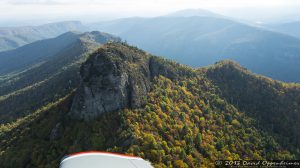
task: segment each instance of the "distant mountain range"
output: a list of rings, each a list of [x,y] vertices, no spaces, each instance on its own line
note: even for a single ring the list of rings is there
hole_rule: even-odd
[[[31,43],[35,41],[44,39],[48,38],[52,38],[67,32],[70,31],[87,31],[87,27],[86,27],[80,23],[82,22],[74,21],[68,21],[64,22],[60,22],[47,24],[39,26],[14,27],[0,27],[0,51],[2,51],[12,49]]]
[[[267,28],[271,29],[271,30],[287,34],[293,36],[300,38],[300,21],[295,22],[279,23],[275,24],[263,25],[264,26]]]
[[[199,67],[208,65],[224,59],[230,59],[238,62],[243,66],[256,73],[287,82],[300,82],[299,74],[300,68],[298,65],[300,61],[300,40],[298,36],[297,22],[277,25],[264,25],[264,27],[256,27],[245,24],[233,19],[206,10],[198,9],[190,9],[172,13],[168,15],[154,18],[142,18],[138,17],[121,19],[90,24],[85,26],[76,21],[56,23],[33,27],[0,28],[0,51],[19,47],[26,44],[42,39],[51,38],[70,30],[86,31],[87,30],[97,30],[110,33],[118,36],[130,43],[154,54],[163,56],[193,67]],[[8,57],[12,54],[5,53],[2,60]],[[6,73],[0,71],[0,74]]]
[[[250,26],[224,17],[219,17],[212,13],[204,11],[190,11],[188,10],[165,16],[152,18],[128,18],[96,23],[90,26],[93,29],[115,34],[130,43],[157,55],[161,55],[187,65],[195,67],[205,66],[224,59],[231,59],[238,62],[243,66],[258,74],[262,74],[275,79],[290,82],[300,82],[299,74],[300,70],[299,64],[300,62],[300,39],[287,35],[266,30],[262,28]]]
[[[169,17],[190,17],[194,16],[211,17],[225,17],[225,16],[212,12],[208,10],[202,9],[185,9],[187,10],[183,10],[172,13],[167,15]]]
[[[79,40],[76,44],[66,47],[59,55],[52,57],[51,61],[30,73],[31,70],[11,79],[2,79],[2,83],[16,83],[20,80],[27,78],[31,83],[14,90],[7,96],[0,96],[0,111],[1,121],[5,123],[0,125],[0,164],[3,168],[18,167],[57,167],[62,157],[71,153],[89,150],[97,150],[115,152],[138,156],[150,161],[154,167],[214,167],[216,159],[253,160],[262,160],[299,159],[300,129],[299,121],[300,117],[300,85],[280,82],[261,76],[255,75],[238,64],[231,61],[222,61],[208,67],[194,69],[150,54],[135,47],[119,42],[105,44],[86,57],[79,54],[87,52],[84,40]],[[75,36],[96,39],[119,40],[98,32],[77,35],[68,33],[62,36]],[[1,92],[8,90],[1,86]],[[51,73],[42,77],[45,72]]]
[[[88,54],[92,52],[101,45],[110,41],[118,41],[121,39],[108,34],[94,31],[89,33],[83,33],[69,32],[52,39],[41,40],[10,51],[0,52],[0,123],[4,123],[26,115],[32,112],[33,109],[37,110],[40,106],[58,99],[63,95],[68,93],[78,85],[79,79],[79,68],[82,62],[84,62]]]

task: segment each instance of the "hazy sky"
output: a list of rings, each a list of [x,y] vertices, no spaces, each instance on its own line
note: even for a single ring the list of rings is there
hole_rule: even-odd
[[[45,22],[49,22],[63,20],[72,20],[95,21],[107,18],[113,18],[133,16],[156,16],[166,14],[173,11],[190,8],[200,8],[207,9],[232,16],[236,16],[245,19],[257,21],[278,18],[285,16],[296,16],[300,10],[300,0],[0,0],[0,25],[11,24],[14,22],[26,23],[30,21]]]

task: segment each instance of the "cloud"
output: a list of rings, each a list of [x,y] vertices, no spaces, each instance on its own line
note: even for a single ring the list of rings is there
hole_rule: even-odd
[[[12,5],[62,5],[66,3],[64,1],[54,0],[6,0],[5,3]]]
[[[126,3],[134,1],[138,1],[136,0],[0,0],[0,4],[5,4],[19,6],[26,5],[24,6],[33,5],[41,5],[45,6],[50,5],[83,5],[94,4],[119,3]],[[148,1],[153,1],[151,0],[147,0]],[[146,2],[146,0],[145,0],[145,1],[142,2]]]
[[[174,6],[197,7],[199,8],[204,7],[212,7],[210,8],[219,7],[232,7],[267,6],[273,6],[292,5],[299,4],[299,0],[225,0],[171,0],[0,0],[1,1],[11,5],[67,5],[87,5],[92,4],[96,5],[109,4],[115,5],[126,4],[144,4],[147,6],[150,4],[154,5],[157,4],[168,6]]]

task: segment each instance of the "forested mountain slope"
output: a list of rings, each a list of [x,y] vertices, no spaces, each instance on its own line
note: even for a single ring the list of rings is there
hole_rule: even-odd
[[[207,69],[207,75],[219,89],[219,92],[222,97],[241,111],[246,113],[249,116],[256,119],[256,124],[265,131],[271,133],[283,146],[287,146],[291,150],[298,154],[298,158],[300,155],[299,147],[300,145],[300,121],[299,123],[300,115],[300,84],[288,84],[276,81],[268,78],[253,74],[236,63],[229,61],[222,61]]]
[[[72,90],[79,84],[79,68],[82,62],[84,62],[88,54],[101,45],[109,41],[119,41],[119,38],[103,33],[98,32],[84,33],[80,33],[68,32],[56,38],[36,42],[14,50],[0,53],[1,68],[0,69],[2,76],[0,76],[0,123],[4,123],[26,115],[36,110],[40,107],[56,100]],[[12,73],[5,74],[5,72],[10,72]]]
[[[67,21],[65,22],[60,22],[47,24],[39,26],[16,27],[0,27],[0,51],[3,51],[13,49],[31,43],[35,41],[49,38],[53,38],[69,31],[87,31],[88,28],[82,25],[80,22],[76,21]]]
[[[1,125],[0,134],[0,164],[4,167],[57,167],[61,158],[65,155],[75,152],[87,150],[97,150],[119,152],[140,156],[152,162],[155,167],[213,167],[215,159],[294,159],[299,157],[295,151],[289,148],[293,143],[286,144],[279,142],[276,136],[282,134],[271,130],[262,130],[257,121],[264,122],[258,116],[250,114],[234,102],[238,100],[227,101],[226,94],[220,91],[222,87],[218,82],[218,76],[214,75],[217,68],[207,69],[193,69],[186,66],[157,57],[131,46],[121,43],[108,43],[90,55],[80,68],[81,82],[75,91],[71,91],[62,98],[42,107],[33,113],[8,124]],[[282,107],[288,108],[289,103],[293,101],[299,102],[299,97],[280,97],[280,95],[274,95],[274,103],[281,103]],[[266,84],[267,79],[249,74],[258,83],[252,83],[258,86]],[[282,83],[286,87],[290,88],[293,93],[297,94],[299,86]],[[285,116],[291,121],[298,116],[289,111],[290,115]],[[224,71],[229,83],[233,81],[230,77],[231,71]],[[235,71],[231,74],[236,77],[236,81],[243,81],[243,76],[235,75]],[[264,111],[264,107],[258,105],[257,112]],[[244,70],[237,67],[236,72],[243,74]],[[266,94],[273,94],[273,90],[265,89]],[[274,113],[282,113],[276,109],[270,109]],[[225,68],[233,63],[224,63]],[[297,103],[293,110],[299,110]],[[296,133],[289,136],[296,136]]]
[[[92,26],[93,29],[111,33],[119,36],[128,42],[154,54],[161,55],[179,62],[196,68],[208,65],[224,59],[230,59],[235,61],[254,72],[260,74],[279,80],[290,82],[300,82],[299,74],[300,70],[298,65],[300,64],[300,39],[287,35],[265,30],[261,28],[254,27],[231,20],[219,17],[205,16],[178,17],[162,16],[164,17],[146,18],[127,18],[97,23]]]

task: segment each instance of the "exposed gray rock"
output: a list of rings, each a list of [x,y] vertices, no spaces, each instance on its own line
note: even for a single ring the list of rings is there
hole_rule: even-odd
[[[145,104],[147,93],[150,88],[150,74],[148,62],[149,60],[147,56],[141,56],[145,53],[129,49],[123,46],[123,48],[108,48],[104,47],[91,56],[89,60],[82,66],[81,71],[82,83],[73,101],[70,114],[76,118],[87,120],[91,120],[98,117],[100,115],[105,112],[109,112],[119,110],[125,108],[138,108]]]
[[[108,43],[92,55],[90,57],[81,67],[81,85],[78,89],[73,101],[70,112],[71,117],[78,119],[93,120],[105,112],[115,111],[126,108],[138,108],[143,106],[147,100],[147,94],[150,90],[151,82],[154,77],[161,75],[173,80],[180,78],[180,76],[186,76],[193,75],[182,66],[151,55],[134,47],[129,46],[121,43]]]
[[[61,126],[61,123],[57,123],[53,129],[51,131],[50,136],[50,140],[55,140],[59,138],[60,134],[59,130]]]

